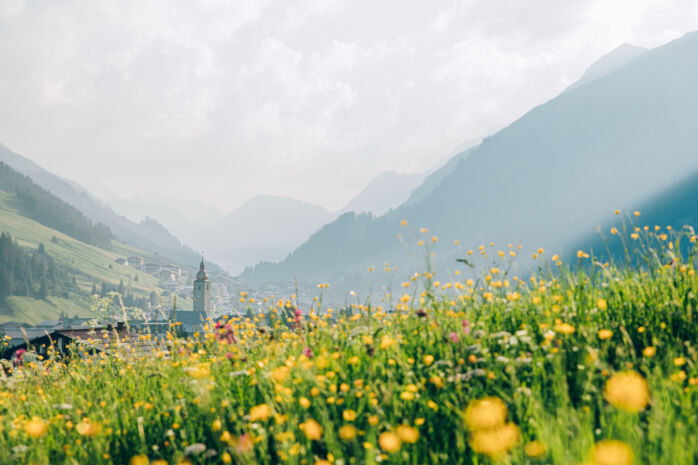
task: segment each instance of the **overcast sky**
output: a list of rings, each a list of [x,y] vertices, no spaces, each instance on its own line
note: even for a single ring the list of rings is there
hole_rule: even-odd
[[[698,28],[698,3],[694,0],[456,0],[452,1],[360,0],[195,0],[0,0],[0,142],[56,173],[79,182],[101,197],[147,196],[185,197],[213,204],[226,213],[257,193],[294,197],[337,210],[381,171],[416,172],[427,171],[461,142],[486,135],[552,97],[581,76],[587,65],[625,41],[652,48]]]

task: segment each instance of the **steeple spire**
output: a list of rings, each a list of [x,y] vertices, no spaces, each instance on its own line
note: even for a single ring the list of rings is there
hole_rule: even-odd
[[[203,257],[200,264],[200,268],[196,275],[196,279],[204,281],[204,280],[208,280],[208,273],[206,272],[205,265]]]

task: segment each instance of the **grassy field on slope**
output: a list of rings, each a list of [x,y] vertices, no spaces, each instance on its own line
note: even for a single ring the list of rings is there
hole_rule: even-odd
[[[49,354],[48,360],[28,352],[10,368],[0,391],[0,462],[10,464],[256,464],[331,465],[372,464],[475,464],[693,465],[698,462],[698,277],[696,273],[696,236],[689,232],[635,230],[627,240],[646,259],[622,266],[599,262],[583,251],[564,259],[536,251],[540,270],[528,280],[510,274],[511,258],[493,246],[481,248],[492,264],[462,279],[438,282],[430,271],[406,279],[395,304],[384,307],[358,301],[340,311],[323,308],[321,295],[312,309],[297,310],[291,301],[268,302],[265,316],[211,322],[206,332],[186,340],[169,334],[148,352],[123,344],[108,353],[88,354],[83,346],[69,361]],[[155,339],[148,334],[142,334],[141,342]]]
[[[0,190],[0,231],[10,233],[20,246],[36,249],[40,242],[44,244],[47,253],[60,265],[66,266],[78,275],[77,284],[86,294],[90,292],[94,282],[99,290],[102,282],[116,286],[122,279],[127,289],[138,296],[147,296],[154,290],[159,293],[163,291],[158,286],[158,279],[151,275],[116,263],[115,259],[120,257],[141,256],[147,261],[158,263],[169,263],[167,259],[112,240],[113,250],[108,251],[84,243],[21,215],[14,209],[12,196]],[[66,299],[55,297],[44,300],[15,296],[9,298],[7,304],[11,305],[11,309],[5,308],[0,316],[0,322],[9,321],[24,321],[34,323],[46,319],[55,319],[62,311],[69,315],[91,316],[89,298]],[[177,305],[184,309],[192,302],[182,299]],[[138,281],[134,279],[137,273]]]

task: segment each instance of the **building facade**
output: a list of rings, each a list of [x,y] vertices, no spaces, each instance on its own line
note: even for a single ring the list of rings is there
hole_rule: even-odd
[[[170,319],[181,324],[181,328],[186,334],[191,335],[198,331],[202,330],[210,312],[210,305],[211,283],[208,278],[203,257],[193,285],[193,311],[173,310]]]
[[[202,259],[199,271],[197,272],[193,290],[193,312],[201,312],[205,314],[204,319],[207,317],[210,311],[210,303],[211,283],[208,279],[208,273],[206,272],[204,260]]]

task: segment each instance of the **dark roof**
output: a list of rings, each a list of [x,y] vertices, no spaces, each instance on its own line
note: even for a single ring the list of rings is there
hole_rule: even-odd
[[[180,322],[185,325],[191,325],[202,324],[206,321],[206,317],[205,313],[197,311],[184,311],[178,310],[176,313],[176,321]],[[171,316],[174,321],[175,319],[175,313],[173,312]]]
[[[114,337],[118,336],[120,344],[127,344],[138,349],[142,352],[149,352],[157,346],[156,341],[143,339],[140,333],[126,330],[125,326],[119,324],[116,328],[109,327],[71,329],[61,329],[31,339],[28,344],[40,353],[46,353],[43,349],[53,344],[61,351],[70,344],[77,341],[86,343],[89,347],[89,352],[109,351],[114,345]],[[16,351],[22,349],[27,349],[27,343],[23,342],[4,351],[2,358],[11,359]]]

